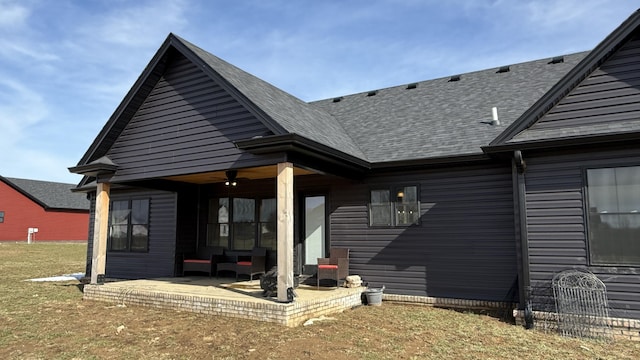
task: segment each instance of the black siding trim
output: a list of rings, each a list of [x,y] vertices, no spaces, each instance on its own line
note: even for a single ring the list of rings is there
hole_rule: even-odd
[[[267,136],[259,138],[237,141],[235,143],[238,148],[254,154],[266,154],[289,151],[294,152],[332,163],[340,164],[342,166],[348,166],[355,170],[363,171],[367,170],[370,166],[368,162],[314,141],[297,134],[286,134],[284,135]]]
[[[596,135],[589,135],[570,137],[560,139],[546,140],[541,140],[503,144],[494,146],[482,147],[487,154],[495,154],[505,152],[510,152],[516,150],[533,150],[553,148],[556,149],[562,149],[588,145],[594,145],[631,142],[640,140],[640,133],[633,131],[612,134]]]

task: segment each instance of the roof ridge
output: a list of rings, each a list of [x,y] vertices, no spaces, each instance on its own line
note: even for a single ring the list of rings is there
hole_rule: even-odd
[[[10,177],[3,177],[6,179],[12,182],[15,180],[21,181],[36,182],[51,184],[68,185],[72,186],[70,187],[75,187],[76,185],[77,184],[52,181],[33,179],[20,178]]]

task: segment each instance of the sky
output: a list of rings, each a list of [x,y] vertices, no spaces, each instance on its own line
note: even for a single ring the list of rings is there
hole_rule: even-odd
[[[67,168],[76,165],[169,33],[175,34],[305,101],[317,100],[592,49],[637,9],[632,1],[590,0],[446,0],[254,0],[0,0],[0,176],[70,183],[79,183],[81,176],[69,173]]]

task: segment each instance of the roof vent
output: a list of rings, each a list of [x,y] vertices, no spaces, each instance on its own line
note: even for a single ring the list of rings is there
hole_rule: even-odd
[[[335,103],[339,102],[343,100],[343,97],[337,97],[333,99],[332,102]]]
[[[378,90],[372,90],[374,91],[369,91],[367,94],[367,96],[374,96],[378,94]]]
[[[498,118],[498,111],[497,107],[493,107],[492,110],[492,118],[491,125],[498,126],[496,125],[500,125],[500,122]]]
[[[496,72],[497,73],[505,73],[510,71],[510,66],[503,66],[499,68]]]
[[[559,56],[552,58],[548,63],[548,64],[552,64],[563,63],[564,61],[564,56]]]
[[[449,82],[453,82],[460,81],[461,77],[461,75],[454,75],[450,77]]]
[[[410,83],[412,84],[408,84],[406,89],[413,89],[417,88],[418,84],[419,83]]]

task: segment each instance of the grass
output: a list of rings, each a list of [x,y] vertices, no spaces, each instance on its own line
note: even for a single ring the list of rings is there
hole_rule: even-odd
[[[272,324],[188,313],[135,307],[120,307],[106,303],[83,301],[80,285],[75,281],[56,283],[35,283],[22,280],[83,271],[87,246],[75,244],[31,244],[0,243],[0,358],[6,359],[332,359],[637,359],[640,354],[640,342],[618,340],[613,343],[565,338],[556,334],[525,330],[490,316],[435,308],[385,303],[380,307],[362,307],[332,316],[333,320],[322,321],[306,327],[287,328]]]

